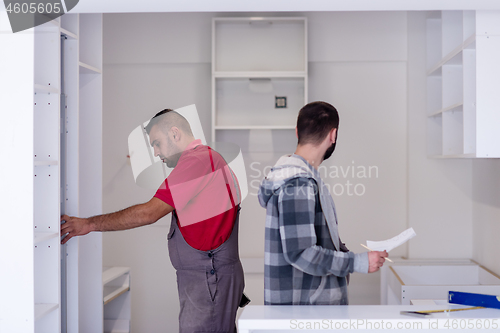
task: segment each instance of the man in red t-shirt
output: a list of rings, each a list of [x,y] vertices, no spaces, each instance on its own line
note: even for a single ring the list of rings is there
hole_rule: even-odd
[[[125,230],[153,223],[162,217],[172,212],[171,228],[167,237],[171,262],[177,272],[177,277],[180,306],[179,324],[181,332],[198,332],[202,331],[235,332],[235,321],[236,311],[242,299],[244,284],[243,272],[238,253],[238,226],[240,195],[238,183],[234,174],[220,154],[196,140],[186,119],[176,112],[166,109],[156,114],[145,128],[155,153],[169,167],[174,168],[149,202],[133,206],[117,212],[86,218],[70,217],[64,214],[60,219],[66,221],[61,227],[61,234],[67,234],[61,243],[65,243],[74,236],[84,235],[92,231]]]

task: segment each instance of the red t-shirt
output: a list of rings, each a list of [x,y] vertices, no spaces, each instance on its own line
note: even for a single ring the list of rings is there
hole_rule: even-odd
[[[232,176],[231,172],[227,164],[220,154],[208,147],[201,144],[201,140],[195,140],[184,150],[177,164],[165,181],[156,192],[155,196],[174,208],[178,218],[178,226],[186,242],[193,248],[204,251],[215,249],[228,239],[232,231],[239,203],[239,189],[236,178]]]

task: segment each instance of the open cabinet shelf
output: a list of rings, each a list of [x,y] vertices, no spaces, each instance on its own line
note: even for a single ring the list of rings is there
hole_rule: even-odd
[[[82,74],[101,74],[101,70],[100,70],[97,68],[89,65],[82,62],[79,62],[79,72]]]
[[[131,305],[130,284],[130,267],[103,267],[102,282],[103,280],[103,293],[104,315],[104,332],[130,332]]]

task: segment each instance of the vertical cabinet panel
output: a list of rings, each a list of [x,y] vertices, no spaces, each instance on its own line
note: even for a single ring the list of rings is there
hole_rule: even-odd
[[[464,91],[463,100],[464,144],[464,154],[476,154],[476,51],[474,47],[463,51],[463,87]]]
[[[100,70],[102,67],[102,14],[82,14],[80,17],[80,34],[79,38],[80,46],[80,62]]]
[[[60,56],[60,35],[58,26],[52,25],[54,23],[47,23],[42,27],[35,27],[35,84],[40,84],[40,85],[53,87],[59,90],[60,74],[59,60]]]
[[[428,18],[426,23],[427,55],[427,69],[429,69],[440,61],[442,57],[441,46],[442,32],[440,15],[435,14]]]
[[[441,110],[443,105],[442,98],[442,78],[441,71],[437,74],[432,76],[428,76],[427,81],[427,113],[429,116],[435,114]]]
[[[55,163],[59,161],[60,119],[59,111],[60,97],[58,91],[56,92],[35,92],[34,115],[34,121],[35,125],[34,132],[35,137],[34,144],[34,161],[36,162],[40,161],[41,163],[51,161]]]
[[[78,78],[79,100],[78,135],[73,137],[78,141],[78,208],[80,216],[90,216],[102,214],[102,80],[102,34],[103,18],[102,14],[79,14],[79,71]],[[78,272],[72,272],[78,280],[78,329],[77,333],[84,333],[103,332],[103,304],[102,297],[103,293],[102,278],[102,233],[92,233],[78,239],[78,257],[72,259],[78,261]]]
[[[462,74],[463,76],[462,66],[460,60],[460,64],[449,64],[443,65],[442,70],[442,104],[444,109],[462,103],[463,99],[463,81]]]
[[[58,165],[47,165],[43,166],[34,166],[34,224],[35,232],[46,232],[59,233],[59,218],[60,214],[59,205],[59,192],[59,169]],[[54,202],[46,202],[52,198]]]
[[[442,54],[443,56],[448,54],[461,45],[463,41],[462,33],[463,33],[463,17],[462,11],[442,11]]]
[[[34,186],[33,190],[34,212],[34,280],[35,332],[39,333],[60,332],[60,247],[59,243],[60,197],[60,68],[60,32],[59,21],[54,21],[35,28],[34,87],[35,94],[33,110],[34,118]]]
[[[476,112],[477,144],[477,154],[482,157],[500,157],[500,110],[500,95],[499,91],[500,83],[500,31],[498,35],[488,36],[478,36],[476,43],[477,47],[476,54],[476,65],[477,70],[476,75],[477,105]],[[500,26],[500,11],[496,11],[498,19],[497,24]]]

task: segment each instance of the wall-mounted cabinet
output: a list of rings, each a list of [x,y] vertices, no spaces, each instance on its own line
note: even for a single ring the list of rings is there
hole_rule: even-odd
[[[500,83],[500,11],[444,11],[430,13],[427,20],[427,138],[428,154],[433,157],[500,157],[500,95],[497,91]]]
[[[238,144],[244,151],[285,151],[290,147],[277,144],[263,144],[263,137],[277,139],[271,142],[296,142],[295,132],[296,118],[299,110],[307,101],[308,88],[307,71],[307,19],[302,17],[249,17],[245,18],[213,18],[212,56],[212,141],[230,141]],[[286,97],[286,105],[279,104],[276,97]]]

